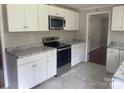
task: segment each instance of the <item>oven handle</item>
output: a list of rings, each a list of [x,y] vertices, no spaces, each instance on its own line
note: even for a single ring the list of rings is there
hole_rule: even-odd
[[[61,51],[66,50],[71,48],[70,45],[69,47],[58,49],[57,50],[57,51]]]

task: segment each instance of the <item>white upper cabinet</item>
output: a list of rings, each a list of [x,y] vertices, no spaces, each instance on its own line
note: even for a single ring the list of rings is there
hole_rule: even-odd
[[[54,6],[49,5],[49,15],[55,16],[64,17],[64,10],[65,9],[61,8]]]
[[[38,5],[38,21],[39,27],[39,31],[48,31],[48,5],[45,5],[41,4],[43,5]]]
[[[65,20],[66,21],[65,28],[63,29],[68,30],[79,30],[79,13],[71,10],[65,9],[65,13],[64,11],[65,16],[64,14]]]
[[[63,17],[65,20],[65,28],[63,29],[68,30],[79,30],[79,13],[75,11],[63,8],[58,7],[56,6],[40,4],[24,4],[26,5],[20,4],[8,4],[7,6],[6,4],[7,10],[8,28],[9,32],[22,32],[39,31],[49,31],[49,26],[48,28],[49,22],[48,17],[49,15],[54,16]]]
[[[30,31],[38,31],[38,16],[37,9],[37,5],[34,4],[33,6],[33,4],[29,5],[22,5],[17,4],[13,5],[7,5],[7,9],[8,23],[9,32],[15,32]]]
[[[65,10],[64,14],[66,15],[64,15],[66,23],[65,24],[65,28],[63,29],[67,30],[71,30],[71,19],[72,21],[71,15],[71,11],[66,9]]]
[[[75,12],[74,20],[75,30],[79,30],[79,12]]]
[[[29,5],[25,5],[24,9],[25,7],[25,19],[26,31],[38,31],[38,18],[37,5],[35,4],[31,4]]]
[[[7,7],[8,22],[8,26],[9,32],[16,32],[21,31],[25,31],[25,24],[24,15],[25,17],[24,12],[24,5],[17,4],[13,5],[14,4],[8,4]]]
[[[112,23],[111,30],[114,31],[124,31],[124,6],[115,6],[117,7],[113,7],[112,16]]]

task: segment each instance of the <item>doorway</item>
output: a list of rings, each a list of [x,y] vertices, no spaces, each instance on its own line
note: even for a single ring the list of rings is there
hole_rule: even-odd
[[[109,35],[109,28],[110,14],[108,13],[96,13],[94,14],[90,14],[88,17],[88,24],[87,29],[88,27],[87,32],[88,30],[87,38],[88,36],[87,40],[88,44],[87,47],[88,45],[87,56],[87,61],[90,62],[103,65],[106,65],[106,61],[107,47],[109,39],[108,37]]]

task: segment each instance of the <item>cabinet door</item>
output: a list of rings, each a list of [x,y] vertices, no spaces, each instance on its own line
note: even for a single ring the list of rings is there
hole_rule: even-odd
[[[42,64],[41,62],[42,66],[41,68],[42,70],[41,69],[42,76],[42,82],[46,80],[47,78],[47,66],[46,61],[46,57],[45,57],[43,58],[42,59]]]
[[[74,11],[70,11],[70,15],[71,19],[70,22],[71,20],[71,30],[75,30],[75,12]]]
[[[30,88],[34,86],[34,63],[27,63],[29,64],[25,64],[23,65],[18,67],[18,87],[21,89],[26,89]]]
[[[79,48],[79,50],[80,62],[83,61],[84,61],[84,52],[85,54],[84,50],[84,46],[85,48],[84,44],[81,44]]]
[[[114,49],[109,51],[109,49],[107,49],[107,58],[106,71],[111,73],[115,73],[118,68],[120,63],[119,60],[119,50],[114,50]]]
[[[27,4],[29,5],[25,5],[25,19],[26,31],[38,31],[38,18],[37,5],[35,4],[29,4],[31,5]]]
[[[55,55],[53,56],[49,56],[47,59],[47,79],[48,79],[54,76],[55,74],[56,76],[57,71],[57,67],[56,56]]]
[[[38,60],[34,63],[35,71],[35,79],[34,82],[35,80],[35,85],[36,85],[42,82],[42,60]]]
[[[79,30],[79,13],[77,12],[75,12],[74,20],[75,26],[75,30]]]
[[[112,31],[122,31],[123,27],[123,21],[124,11],[124,7],[122,6],[115,6],[117,7],[113,7],[112,16],[112,28],[111,26]]]
[[[49,15],[55,16],[64,17],[64,10],[65,9],[61,8],[54,6],[49,5]]]
[[[43,5],[38,5],[38,19],[39,25],[38,23],[39,27],[39,31],[48,31],[48,5],[45,5],[41,4]]]
[[[64,14],[65,18],[64,16],[65,20],[66,24],[65,22],[65,28],[63,29],[67,30],[71,30],[71,19],[72,21],[71,15],[71,11],[66,9],[65,10],[65,16]]]
[[[7,6],[7,10],[8,24],[8,28],[9,32],[14,32],[25,31],[24,25],[25,27],[24,16],[24,5],[18,4],[8,4]]]
[[[79,59],[78,55],[79,57],[77,46],[75,45],[73,47],[72,45],[71,56],[72,61],[71,59],[71,65],[72,67],[79,63]]]

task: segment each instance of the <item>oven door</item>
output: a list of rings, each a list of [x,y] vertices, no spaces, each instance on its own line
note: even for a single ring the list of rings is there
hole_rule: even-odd
[[[64,28],[64,24],[65,22],[63,17],[49,16],[49,29],[52,30],[63,30]]]
[[[68,47],[62,48],[57,50],[57,68],[59,68],[69,63],[71,63],[71,47],[70,46]]]

